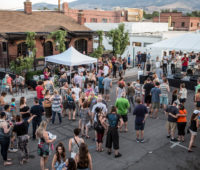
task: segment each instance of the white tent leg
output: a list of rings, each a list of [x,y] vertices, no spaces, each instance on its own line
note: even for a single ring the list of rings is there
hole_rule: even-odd
[[[72,84],[71,81],[71,65],[70,68],[70,84]]]

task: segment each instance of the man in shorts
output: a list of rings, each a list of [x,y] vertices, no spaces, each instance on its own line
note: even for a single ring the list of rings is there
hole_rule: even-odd
[[[158,118],[158,113],[160,105],[160,98],[161,90],[159,88],[159,84],[160,86],[159,82],[156,82],[156,86],[155,87],[151,89],[151,93],[152,99],[151,97],[152,104],[152,108],[150,117],[152,117],[153,115],[154,112],[154,116],[156,118]]]
[[[177,118],[175,118],[178,113],[179,115],[179,111],[177,107],[177,103],[175,102],[174,101],[173,105],[167,107],[166,112],[167,117],[168,115],[168,120],[166,126],[166,127],[168,131],[167,139],[168,138],[172,137],[171,138],[171,141],[175,142],[178,140],[176,139],[175,138],[175,134],[177,123]]]
[[[110,90],[112,86],[112,80],[109,76],[109,74],[107,74],[107,75],[103,80],[102,82],[104,86],[104,93],[105,101],[110,101]]]
[[[128,117],[127,113],[128,115],[128,110],[130,106],[128,99],[125,98],[126,96],[125,92],[123,92],[120,98],[117,99],[115,105],[117,109],[117,113],[122,117],[124,124],[125,128],[124,132],[127,132],[128,130],[127,125],[128,127]],[[122,128],[121,127],[120,132],[122,132]]]
[[[137,116],[135,118],[135,122],[136,138],[136,142],[140,142],[143,143],[144,141],[144,131],[145,121],[148,115],[148,110],[146,106],[142,104],[141,103],[141,99],[139,98],[136,99],[137,104],[135,108],[134,107],[133,115]]]

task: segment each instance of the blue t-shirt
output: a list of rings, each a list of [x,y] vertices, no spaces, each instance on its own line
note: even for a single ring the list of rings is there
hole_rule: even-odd
[[[104,86],[102,82],[103,82],[104,77],[99,77],[98,80],[99,84],[99,88],[104,88]]]
[[[159,103],[160,102],[160,98],[161,90],[159,88],[155,87],[151,89],[152,101],[152,103]]]
[[[118,123],[120,119],[120,115],[116,114],[108,113],[110,114],[106,114],[108,115],[106,116],[108,120],[109,126],[112,127],[117,127]]]
[[[135,121],[136,124],[140,124],[143,123],[144,117],[145,119],[145,114],[149,113],[148,112],[147,107],[146,106],[142,104],[138,104],[134,109],[133,114],[134,115],[136,116]]]

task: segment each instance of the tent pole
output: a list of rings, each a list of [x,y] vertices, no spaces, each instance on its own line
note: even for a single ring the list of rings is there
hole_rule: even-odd
[[[70,86],[72,84],[71,81],[71,65],[70,68]]]
[[[97,68],[98,60],[96,63],[96,75],[97,73]]]

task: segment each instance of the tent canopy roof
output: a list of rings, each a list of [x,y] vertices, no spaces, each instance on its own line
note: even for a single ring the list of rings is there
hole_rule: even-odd
[[[73,47],[71,46],[68,50],[64,51],[64,52],[57,55],[56,55],[45,57],[45,62],[49,62],[65,65],[70,66],[74,66],[87,64],[96,63],[97,61],[97,59],[87,56],[79,52]]]
[[[177,50],[188,51],[200,52],[200,33],[198,30],[197,32],[189,33],[187,33],[183,35],[169,39],[158,42],[147,46],[149,48],[159,48],[165,50]]]

